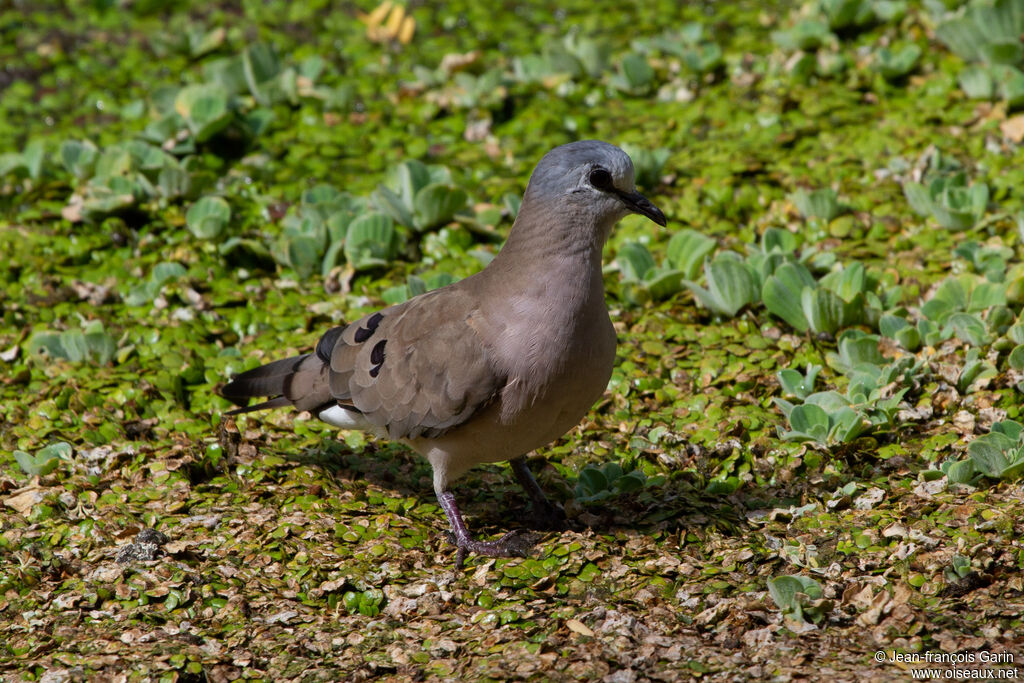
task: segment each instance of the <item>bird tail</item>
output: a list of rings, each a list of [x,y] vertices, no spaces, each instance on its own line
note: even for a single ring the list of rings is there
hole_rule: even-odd
[[[242,407],[227,412],[226,415],[235,415],[265,409],[292,406],[300,410],[312,411],[334,404],[329,385],[329,364],[315,353],[311,353],[272,362],[237,375],[221,389],[221,396]],[[268,400],[249,406],[248,399],[270,397]]]

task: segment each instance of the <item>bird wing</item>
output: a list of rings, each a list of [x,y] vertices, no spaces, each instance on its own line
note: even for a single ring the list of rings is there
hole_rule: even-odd
[[[357,410],[373,425],[386,428],[390,438],[435,437],[463,423],[496,398],[507,382],[507,377],[497,369],[485,339],[496,333],[480,309],[478,300],[465,290],[448,287],[366,316],[348,326],[331,329],[319,342],[315,355],[330,361],[328,377],[331,395],[344,407]]]

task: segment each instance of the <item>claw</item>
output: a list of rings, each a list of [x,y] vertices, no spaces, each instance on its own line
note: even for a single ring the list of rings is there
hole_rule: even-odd
[[[524,557],[528,555],[529,551],[535,544],[536,540],[532,535],[524,533],[518,530],[514,530],[494,541],[481,541],[467,538],[460,542],[457,541],[456,568],[461,569],[467,555],[471,552],[478,555],[489,557]]]
[[[529,534],[525,534],[517,530],[507,533],[499,539],[492,541],[480,541],[472,538],[463,520],[453,495],[450,491],[445,490],[438,493],[438,499],[452,526],[452,533],[458,549],[456,556],[456,567],[461,568],[467,555],[471,552],[479,555],[491,557],[508,557],[525,556],[536,542],[536,538]]]

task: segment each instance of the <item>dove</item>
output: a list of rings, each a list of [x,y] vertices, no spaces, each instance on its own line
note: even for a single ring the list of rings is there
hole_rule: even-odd
[[[221,390],[222,396],[243,407],[228,412],[232,415],[285,406],[308,412],[339,429],[364,430],[405,444],[431,462],[435,494],[449,521],[457,550],[456,563],[460,567],[468,553],[499,558],[525,554],[531,544],[516,530],[492,541],[478,540],[468,530],[453,494],[452,483],[476,464],[508,461],[537,513],[550,519],[561,514],[546,498],[527,465],[525,455],[556,440],[574,427],[604,393],[614,365],[616,335],[606,307],[602,271],[602,249],[614,225],[628,213],[640,214],[665,227],[666,215],[635,189],[633,162],[623,150],[604,141],[586,140],[555,147],[541,159],[532,174],[519,211],[504,246],[483,270],[462,280],[325,331],[311,353],[272,362],[234,376]],[[251,398],[268,399],[247,407]]]

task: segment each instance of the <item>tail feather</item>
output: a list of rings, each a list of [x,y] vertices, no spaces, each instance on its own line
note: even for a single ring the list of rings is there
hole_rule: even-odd
[[[283,396],[281,396],[253,405],[240,407],[226,412],[225,415],[237,415],[262,410],[280,407],[284,407],[292,405],[290,400]]]
[[[276,361],[239,374],[220,390],[222,396],[242,407],[228,413],[235,414],[290,405],[300,410],[311,410],[334,403],[328,384],[329,365],[313,353]],[[270,400],[251,406],[246,406],[250,398],[271,397]]]

